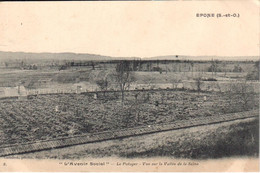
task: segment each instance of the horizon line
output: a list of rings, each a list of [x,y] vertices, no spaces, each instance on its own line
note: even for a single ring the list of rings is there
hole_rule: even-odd
[[[172,54],[161,55],[147,56],[115,56],[99,54],[95,53],[79,52],[65,52],[67,51],[61,52],[51,52],[43,51],[39,52],[23,51],[6,51],[0,50],[0,52],[11,53],[20,53],[37,54],[73,54],[79,54],[84,55],[84,54],[101,56],[115,58],[135,58],[146,59],[160,57],[168,57],[172,56],[177,59],[179,58],[177,57],[194,57],[192,58],[201,57],[221,57],[228,57],[232,58],[241,57],[259,57],[258,61],[259,59],[260,61],[260,55],[237,55],[233,56],[229,55],[190,55]],[[258,60],[254,58],[252,59],[249,60]],[[210,59],[203,59],[206,60],[212,60]],[[242,60],[236,60],[239,61],[244,61]],[[224,61],[228,61],[230,60],[226,60]],[[200,60],[202,59],[197,59]],[[217,60],[219,59],[214,59]],[[233,58],[232,60],[234,60]],[[245,58],[244,60],[246,60]]]

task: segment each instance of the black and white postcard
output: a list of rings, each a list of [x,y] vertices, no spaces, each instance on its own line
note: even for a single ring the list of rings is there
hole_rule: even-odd
[[[198,172],[236,172],[259,171],[259,45],[259,1],[112,1],[30,2],[0,2],[0,172],[24,171],[63,172],[97,172],[102,171],[111,172]]]

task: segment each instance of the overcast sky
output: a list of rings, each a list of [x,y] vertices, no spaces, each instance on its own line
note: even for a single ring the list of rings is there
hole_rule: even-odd
[[[48,52],[64,52],[91,53],[114,56],[132,56],[145,57],[163,55],[190,55],[194,56],[201,55],[234,56],[255,56],[259,55],[259,16],[258,1],[227,1],[223,2],[213,1],[201,1],[197,2],[189,1],[176,2],[171,1],[157,2],[102,2],[97,2],[0,2],[0,51]],[[196,17],[196,13],[220,13],[224,14],[229,13],[240,13],[240,18],[229,17],[225,18],[200,18]]]

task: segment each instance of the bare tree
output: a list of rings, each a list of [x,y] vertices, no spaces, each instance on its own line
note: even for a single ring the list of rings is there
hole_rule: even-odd
[[[229,108],[230,109],[234,111],[239,111],[240,109],[245,110],[249,110],[254,107],[255,102],[255,98],[256,94],[252,85],[246,81],[240,82],[235,81],[237,82],[232,82],[226,92],[224,93],[227,98],[228,98]]]
[[[173,78],[174,79],[170,79],[171,85],[172,83],[172,88],[175,89],[177,89],[178,84],[182,82],[182,80],[181,79]]]
[[[105,94],[108,89],[109,83],[107,78],[102,78],[104,79],[97,80],[96,83],[97,84],[101,91],[103,91],[104,97],[105,95]]]
[[[197,91],[200,92],[201,90],[202,82],[202,78],[201,77],[197,77],[195,80],[196,88],[197,86]]]
[[[236,99],[240,100],[241,103],[244,110],[246,110],[250,109],[250,108],[254,103],[254,99],[255,95],[253,86],[249,83],[246,82],[248,81],[243,81],[245,82],[237,83],[233,89],[235,89],[234,91],[238,98]]]
[[[227,69],[226,70],[227,66],[227,62],[225,61],[223,61],[222,65],[224,73],[225,78],[226,77]]]
[[[193,72],[194,62],[189,63],[191,64],[192,72],[192,78],[193,76]]]
[[[213,72],[212,73],[212,78],[214,73],[215,75],[215,77],[218,70],[218,66],[219,62],[218,60],[213,60],[212,58],[211,65],[209,68],[209,71]]]
[[[118,85],[121,92],[122,100],[122,106],[124,103],[124,98],[125,92],[130,86],[132,82],[134,82],[135,79],[133,74],[131,70],[130,69],[130,62],[126,61],[120,61],[116,66],[116,72],[114,76],[115,78],[116,84]]]
[[[156,82],[155,84],[156,78],[153,76],[147,76],[145,80],[146,80],[146,84],[148,85],[149,89],[153,89],[152,90],[156,87]]]

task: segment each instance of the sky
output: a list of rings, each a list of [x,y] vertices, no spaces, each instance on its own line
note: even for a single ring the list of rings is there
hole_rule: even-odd
[[[164,55],[217,56],[259,56],[259,1],[172,1],[128,2],[102,1],[82,2],[77,2],[0,2],[0,51],[45,52],[62,52],[91,53],[119,57],[124,56],[128,57],[132,56],[143,57],[159,56]],[[197,13],[215,13],[229,14],[238,13],[240,17],[207,18],[201,17],[196,17]]]

